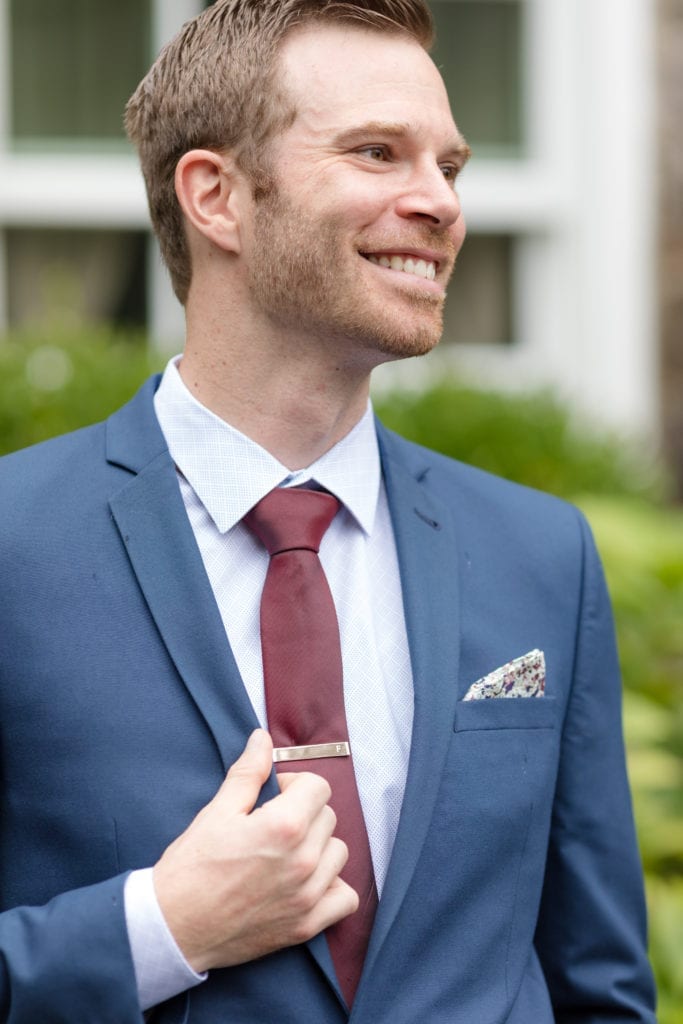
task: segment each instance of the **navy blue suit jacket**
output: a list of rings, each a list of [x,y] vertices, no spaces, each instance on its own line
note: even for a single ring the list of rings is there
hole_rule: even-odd
[[[397,541],[415,688],[415,718],[407,786],[396,843],[352,1017],[359,1024],[529,1024],[653,1022],[651,979],[644,952],[643,900],[620,732],[620,684],[610,611],[598,558],[582,516],[572,507],[409,444],[379,427],[382,465]],[[152,864],[213,794],[257,723],[238,673],[181,499],[174,468],[153,412],[153,380],[110,421],[0,460],[0,763],[2,778],[0,853],[0,1020],[17,1024],[140,1024],[134,977],[121,898],[127,871]],[[229,970],[214,971],[207,983],[159,1008],[153,1020],[196,1023],[342,1024],[347,1018],[323,936],[311,942]],[[535,647],[545,651],[548,684],[542,699],[461,701],[471,682]],[[262,799],[277,792],[272,778]]]

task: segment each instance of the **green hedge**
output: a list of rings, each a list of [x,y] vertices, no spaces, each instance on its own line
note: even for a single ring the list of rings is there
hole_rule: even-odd
[[[100,328],[85,335],[51,334],[48,339],[26,335],[0,338],[0,455],[97,421],[108,415],[130,397],[152,370],[159,367],[161,360],[151,356],[143,336],[117,334]]]
[[[662,496],[665,482],[661,469],[646,453],[615,438],[597,435],[578,428],[555,398],[547,392],[512,396],[464,387],[453,381],[446,380],[420,394],[397,393],[381,395],[374,400],[375,407],[384,423],[402,435],[452,457],[478,466],[496,474],[570,499],[580,493]]]
[[[663,475],[647,456],[612,439],[579,432],[562,407],[547,394],[511,398],[470,389],[446,381],[420,395],[396,393],[376,399],[375,405],[385,423],[414,440],[507,477],[576,500],[589,516],[604,560],[615,610],[625,687],[625,724],[631,777],[650,908],[651,949],[660,990],[660,1024],[683,1024],[683,512],[662,505]],[[0,453],[101,419],[124,402],[161,359],[150,357],[143,340],[101,332],[83,337],[17,337],[0,340]]]

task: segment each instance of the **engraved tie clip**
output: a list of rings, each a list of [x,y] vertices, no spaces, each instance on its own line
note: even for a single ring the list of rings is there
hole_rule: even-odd
[[[273,763],[286,761],[311,759],[329,757],[343,757],[350,756],[350,748],[347,741],[287,747],[273,748]]]

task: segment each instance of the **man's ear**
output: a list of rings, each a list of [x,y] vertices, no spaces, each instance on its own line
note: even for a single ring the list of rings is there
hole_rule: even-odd
[[[175,175],[175,189],[180,206],[188,222],[200,233],[220,248],[228,252],[239,253],[241,249],[241,197],[246,194],[245,183],[232,158],[217,151],[199,149],[186,152],[177,164]]]

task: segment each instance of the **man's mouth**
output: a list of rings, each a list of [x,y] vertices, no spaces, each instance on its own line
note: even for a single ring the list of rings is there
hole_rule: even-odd
[[[407,255],[391,254],[384,254],[378,255],[370,253],[361,253],[362,256],[372,263],[386,268],[420,277],[427,280],[434,281],[436,277],[437,267],[435,262]]]

